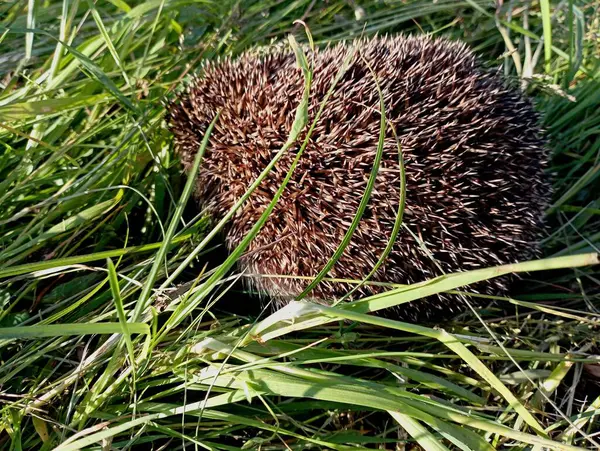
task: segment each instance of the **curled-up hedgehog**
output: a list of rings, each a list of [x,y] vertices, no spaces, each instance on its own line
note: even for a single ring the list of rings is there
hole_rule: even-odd
[[[253,287],[281,305],[301,294],[310,281],[297,277],[273,277],[278,275],[315,277],[326,264],[341,243],[356,214],[372,170],[378,146],[381,125],[379,84],[384,100],[386,120],[390,123],[384,141],[383,156],[369,203],[349,244],[327,278],[360,280],[372,271],[390,240],[400,202],[399,146],[405,163],[406,190],[404,223],[388,256],[370,280],[408,285],[445,273],[528,260],[538,255],[543,213],[551,193],[544,172],[548,156],[534,107],[518,90],[510,87],[496,71],[488,70],[464,44],[442,39],[401,36],[358,40],[315,51],[313,80],[309,99],[309,124],[313,119],[350,49],[355,49],[349,67],[335,87],[313,131],[295,172],[268,220],[239,261]],[[280,46],[264,53],[249,52],[236,59],[208,64],[168,107],[168,124],[175,137],[175,146],[186,169],[190,168],[209,123],[221,111],[199,172],[195,192],[196,200],[216,219],[222,218],[255,180],[288,139],[304,87],[304,78],[292,50]],[[237,246],[272,200],[306,135],[307,129],[228,224],[224,237],[229,250]],[[460,302],[441,296],[403,305],[397,316],[414,319],[459,308]],[[327,304],[352,290],[350,284],[322,280],[307,297]],[[481,293],[504,294],[502,279],[476,287]],[[353,296],[373,294],[383,288],[365,284]]]

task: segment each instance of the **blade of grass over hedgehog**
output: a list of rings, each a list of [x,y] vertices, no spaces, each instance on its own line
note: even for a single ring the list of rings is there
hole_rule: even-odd
[[[570,256],[545,259],[506,265],[444,275],[423,282],[405,286],[350,303],[340,305],[340,309],[362,313],[374,312],[386,308],[392,307],[440,293],[446,292],[464,286],[512,273],[522,273],[555,269],[580,267],[600,264],[598,253],[589,253]],[[279,310],[253,327],[243,344],[248,343],[253,340],[266,341],[288,333],[292,331],[300,330],[329,322],[329,319],[319,317],[316,311],[312,310],[313,304],[303,303],[294,303]],[[287,322],[293,319],[293,324],[279,325],[280,321]],[[305,313],[307,317],[298,316]]]
[[[375,311],[394,306],[417,299],[421,299],[434,294],[445,292],[464,286],[513,273],[523,273],[565,268],[573,268],[596,265],[600,263],[599,253],[588,253],[562,257],[558,257],[524,262],[444,275],[426,281],[376,295],[349,304],[344,308],[362,313],[370,311]]]
[[[338,71],[321,103],[312,123],[307,132],[304,140],[273,198],[252,228],[236,248],[232,251],[227,259],[203,285],[201,289],[189,298],[187,303],[179,304],[172,315],[163,326],[161,336],[177,325],[196,308],[203,299],[215,286],[220,279],[231,269],[266,222],[293,175],[295,169],[298,164],[309,141],[312,133],[333,92],[335,87],[349,67],[355,50],[351,48]],[[308,95],[310,91],[311,77],[305,80],[305,92],[299,108],[308,109]],[[304,113],[300,114],[297,113],[295,121],[307,117]],[[294,143],[296,139],[289,139],[288,143]],[[296,129],[299,134],[300,129],[292,126],[292,130]]]
[[[213,228],[171,275],[165,281],[160,287],[165,288],[171,284],[176,278],[193,260],[223,228],[227,223],[250,197],[252,194],[260,185],[279,161],[290,149],[308,122],[308,105],[310,90],[312,79],[312,73],[308,65],[308,61],[293,37],[290,35],[288,40],[296,53],[298,63],[302,70],[305,77],[305,84],[302,98],[295,112],[295,118],[290,133],[286,142],[260,174],[228,212]],[[236,259],[231,259],[232,262],[235,263]]]
[[[300,300],[307,296],[320,282],[329,272],[337,262],[349,244],[369,203],[383,156],[385,137],[387,126],[385,114],[385,108],[383,95],[375,74],[368,62],[361,57],[369,69],[374,80],[378,91],[380,104],[380,131],[378,141],[377,149],[368,180],[363,194],[357,210],[348,229],[344,235],[340,244],[334,253],[324,266],[315,277],[295,299]],[[396,238],[391,237],[390,241]]]
[[[454,290],[450,290],[445,293],[461,296],[472,297],[494,301],[499,301],[521,306],[560,317],[575,320],[579,322],[586,323],[593,325],[600,325],[600,320],[593,318],[585,317],[585,312],[556,306],[550,307],[536,303],[524,301],[507,297],[488,295],[463,291]],[[392,289],[405,287],[408,285],[391,283],[350,279],[332,278],[323,278],[324,281],[335,283],[343,283],[356,286],[366,284]],[[290,276],[275,274],[262,277],[288,278],[311,281],[313,277],[303,276]],[[338,303],[331,306],[337,306]]]
[[[391,252],[395,243],[403,222],[406,199],[406,178],[403,153],[394,126],[390,122],[390,126],[398,148],[399,168],[400,175],[399,180],[399,204],[396,215],[390,238],[386,246],[378,260],[368,274],[345,295],[333,304],[334,306],[343,302],[370,280],[385,261],[388,256]]]

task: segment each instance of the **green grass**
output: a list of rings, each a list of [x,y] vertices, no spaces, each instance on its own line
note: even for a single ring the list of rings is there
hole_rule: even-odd
[[[368,1],[255,0],[48,1],[24,0],[0,3],[0,450],[79,449],[356,449],[408,449],[416,442],[425,450],[545,449],[600,449],[600,393],[599,383],[600,278],[597,253],[600,245],[600,4],[588,0],[507,2],[497,10],[487,0]],[[192,188],[174,156],[162,104],[202,62],[293,35],[306,43],[306,33],[297,20],[305,21],[316,45],[376,33],[430,33],[465,40],[485,59],[522,84],[534,98],[550,138],[555,199],[549,208],[544,260],[445,276],[412,286],[390,286],[391,294],[327,308],[297,302],[272,315],[250,316],[226,312],[248,299],[232,288],[241,275],[235,272],[235,262],[267,216],[262,217],[245,242],[219,265],[211,258],[222,223],[214,225],[188,202]],[[523,284],[512,298],[491,298],[487,308],[467,312],[438,325],[415,325],[365,314],[443,291],[460,292],[469,284],[508,272],[523,272]],[[294,133],[311,126],[299,100]],[[300,56],[310,92],[311,61]]]

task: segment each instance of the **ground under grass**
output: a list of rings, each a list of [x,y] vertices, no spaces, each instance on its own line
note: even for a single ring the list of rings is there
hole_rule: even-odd
[[[384,449],[541,450],[600,449],[600,347],[600,284],[597,253],[600,242],[600,4],[592,1],[507,1],[497,6],[482,0],[452,1],[233,0],[65,1],[16,0],[0,4],[0,448],[13,450],[136,449]],[[234,259],[223,254],[212,223],[189,203],[190,187],[173,153],[162,104],[201,62],[293,35],[305,43],[306,35],[297,18],[305,21],[317,44],[377,33],[427,33],[465,40],[490,64],[499,66],[534,97],[550,139],[555,198],[547,213],[549,227],[544,242],[545,260],[442,277],[424,286],[395,287],[392,296],[362,300],[356,307],[312,308],[296,304],[273,316],[256,308],[242,308],[254,299],[241,291]],[[512,297],[495,299],[488,307],[434,324],[413,325],[365,314],[438,292],[468,290],[468,284],[500,273],[522,272],[522,280]]]

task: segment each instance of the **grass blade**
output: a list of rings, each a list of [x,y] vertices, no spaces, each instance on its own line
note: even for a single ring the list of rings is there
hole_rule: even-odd
[[[301,300],[309,294],[329,272],[338,261],[349,244],[368,205],[376,181],[383,155],[386,127],[385,108],[383,94],[376,78],[375,74],[365,61],[374,79],[379,94],[380,112],[380,130],[377,149],[367,184],[356,213],[340,244],[332,256],[315,277],[296,298],[296,300]]]
[[[135,364],[135,355],[131,338],[126,314],[120,292],[120,288],[115,267],[111,259],[107,257],[107,266],[110,286],[117,313],[122,330],[122,334],[128,351],[130,363],[133,367]]]
[[[29,339],[75,335],[119,334],[123,331],[120,323],[93,323],[81,324],[64,324],[12,327],[4,327],[0,328],[0,339]],[[129,332],[133,334],[149,334],[150,330],[147,324],[143,323],[129,323]]]
[[[551,14],[550,9],[549,0],[540,0],[540,4],[542,17],[543,28],[544,44],[545,66],[545,70],[547,74],[551,73],[552,44],[552,33]]]
[[[34,29],[36,25],[36,0],[28,0],[27,13],[27,28]],[[33,31],[26,33],[25,46],[25,59],[28,60],[31,58],[32,54],[34,36],[34,32]]]
[[[518,273],[566,268],[572,268],[600,264],[599,256],[595,253],[590,253],[570,256],[552,258],[519,263],[444,275],[422,282],[399,288],[340,306],[342,310],[361,313],[374,312],[382,309],[396,306],[439,293],[451,291],[457,288],[512,273]],[[246,344],[255,339],[266,341],[291,332],[330,322],[330,319],[321,318],[311,304],[297,302],[290,304],[254,326],[244,342]]]
[[[388,413],[395,419],[410,436],[414,438],[421,447],[426,451],[449,451],[449,449],[439,442],[439,440],[426,428],[418,421],[410,417],[399,412],[389,411]]]
[[[153,285],[164,258],[171,244],[184,209],[192,193],[196,180],[196,176],[204,154],[208,146],[210,135],[219,117],[219,112],[215,117],[208,127],[206,131],[197,153],[191,170],[188,175],[185,187],[177,205],[168,227],[163,243],[156,253],[155,259],[146,283],[143,288],[132,315],[132,320],[135,321],[140,317],[148,302]]]

